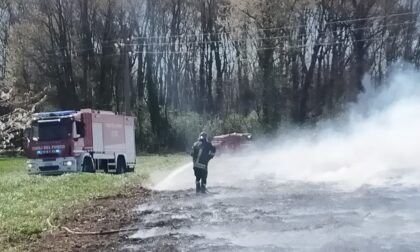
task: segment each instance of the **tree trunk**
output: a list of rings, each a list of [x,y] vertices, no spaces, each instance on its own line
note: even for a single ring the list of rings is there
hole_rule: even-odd
[[[113,48],[114,46],[112,42],[112,24],[114,17],[113,10],[112,12],[113,6],[109,0],[107,8],[107,14],[105,17],[105,27],[103,35],[102,49],[101,62],[100,77],[99,79],[100,81],[97,87],[96,94],[96,107],[100,109],[109,110],[113,109],[110,101],[112,101],[112,89],[113,85],[112,70],[113,66],[112,65],[113,56],[112,55],[114,50]]]
[[[221,47],[220,43],[221,43],[219,39],[218,39],[213,43],[217,44],[214,46],[216,69],[216,104],[215,108],[218,113],[222,112],[223,105],[223,75],[222,62],[220,54],[220,47]],[[215,35],[216,39],[217,38],[219,36]]]
[[[81,95],[81,102],[82,106],[87,107],[92,107],[92,88],[89,82],[89,74],[92,66],[91,62],[94,57],[92,39],[92,33],[90,28],[89,15],[89,0],[80,0],[79,3],[80,5],[81,15],[80,19],[81,23],[81,42],[82,48],[86,48],[81,52],[82,62],[83,74],[80,86]]]

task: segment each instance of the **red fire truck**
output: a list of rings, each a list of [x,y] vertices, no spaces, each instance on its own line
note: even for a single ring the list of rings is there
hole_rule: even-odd
[[[79,111],[65,111],[40,113],[34,114],[32,119],[31,128],[26,130],[25,135],[27,140],[25,152],[28,158],[27,166],[29,174],[34,174],[51,175],[75,172],[88,172],[93,173],[99,170],[106,172],[114,172],[118,174],[130,171],[134,171],[136,161],[135,142],[135,121],[134,117],[118,115],[112,112],[87,109]]]
[[[216,147],[217,151],[216,154],[219,155],[227,151],[233,151],[246,146],[249,145],[251,140],[253,139],[251,134],[249,133],[233,133],[231,134],[222,135],[214,136],[212,139],[212,144]]]

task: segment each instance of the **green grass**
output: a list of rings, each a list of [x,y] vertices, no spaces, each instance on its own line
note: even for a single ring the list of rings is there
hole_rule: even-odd
[[[6,158],[0,158],[0,251],[8,250],[15,245],[38,237],[47,228],[46,220],[51,214],[66,213],[66,209],[73,206],[77,206],[99,197],[115,195],[130,187],[141,185],[147,180],[149,174],[156,170],[169,170],[190,160],[184,155],[169,155],[163,156],[147,155],[138,157],[136,171],[122,176],[103,174],[72,174],[53,177],[31,176],[26,174],[26,159]]]

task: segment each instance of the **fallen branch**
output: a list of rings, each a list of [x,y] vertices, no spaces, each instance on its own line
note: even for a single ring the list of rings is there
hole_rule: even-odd
[[[82,231],[76,231],[72,230],[67,227],[63,226],[56,226],[51,224],[50,219],[48,216],[46,223],[47,221],[48,226],[53,229],[58,229],[66,231],[68,233],[75,235],[81,235],[85,236],[92,235],[105,235],[118,233],[127,232],[137,231],[139,229],[137,228],[128,228],[124,229],[108,230],[95,231],[91,232],[87,231],[80,232]]]

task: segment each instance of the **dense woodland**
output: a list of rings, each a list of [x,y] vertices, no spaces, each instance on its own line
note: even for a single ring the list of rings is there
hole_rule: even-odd
[[[416,0],[0,0],[0,136],[3,148],[18,147],[20,130],[27,125],[29,115],[34,111],[85,108],[89,107],[134,115],[137,119],[137,141],[139,149],[151,151],[166,149],[184,149],[202,128],[214,134],[236,131],[248,131],[265,134],[274,132],[283,125],[309,125],[338,114],[364,90],[363,79],[370,78],[379,85],[393,63],[404,61],[420,67],[420,32],[418,22],[420,3]]]

